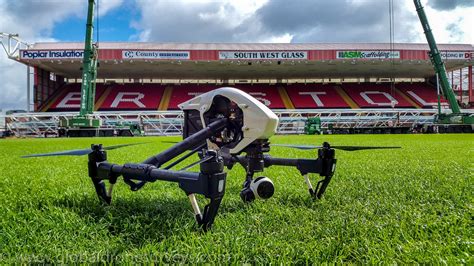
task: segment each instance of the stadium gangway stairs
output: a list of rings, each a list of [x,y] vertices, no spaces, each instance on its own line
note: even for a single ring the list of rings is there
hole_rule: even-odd
[[[417,124],[432,124],[436,110],[432,109],[307,109],[289,110],[283,109],[274,111],[280,119],[278,134],[300,134],[304,132],[304,123],[308,117],[320,117],[323,129],[332,126],[338,128],[397,127],[412,127]],[[180,111],[111,111],[94,113],[94,117],[102,119],[104,127],[113,128],[123,122],[136,123],[142,125],[145,135],[158,136],[180,135],[182,133],[184,114]],[[60,119],[69,119],[76,115],[76,112],[57,112],[55,113],[17,113],[6,116],[0,116],[0,119],[5,120],[5,129],[12,131],[18,138],[27,136],[40,137],[57,134]],[[463,111],[474,113],[474,110],[465,110]]]

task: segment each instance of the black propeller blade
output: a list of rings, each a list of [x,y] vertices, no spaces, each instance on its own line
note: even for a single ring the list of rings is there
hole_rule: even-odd
[[[335,145],[335,146],[331,145],[330,147],[334,149],[337,149],[347,151],[369,150],[374,149],[397,149],[402,147],[396,146],[339,146]],[[279,144],[278,144],[272,144],[269,146],[274,146],[285,147],[294,148],[304,150],[319,149],[324,147],[322,146],[302,145]]]
[[[80,156],[87,155],[92,152],[92,149],[88,148],[89,149],[73,150],[56,152],[40,154],[34,154],[22,156],[21,158],[41,157],[52,156]],[[142,144],[146,144],[144,143],[134,143],[130,144],[122,144],[111,146],[103,147],[104,150],[112,150],[124,147],[131,146],[139,145]]]
[[[170,143],[175,144],[181,142],[179,141],[160,141],[163,143]]]

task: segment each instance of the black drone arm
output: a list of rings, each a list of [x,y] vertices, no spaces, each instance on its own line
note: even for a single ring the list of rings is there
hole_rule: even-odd
[[[193,149],[205,143],[207,139],[223,129],[228,125],[228,119],[224,118],[221,118],[211,123],[205,128],[200,130],[194,134],[180,142],[174,145],[168,149],[156,155],[149,158],[142,163],[146,164],[150,164],[159,167],[165,163],[175,158],[175,157],[188,150]]]

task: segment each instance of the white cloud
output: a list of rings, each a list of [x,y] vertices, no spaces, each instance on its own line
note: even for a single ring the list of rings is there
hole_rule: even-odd
[[[16,108],[26,109],[26,67],[14,61],[7,58],[6,54],[2,51],[0,54],[0,108],[5,110],[10,109],[18,109]]]
[[[99,12],[99,16],[102,16],[106,14],[114,9],[119,7],[123,4],[124,0],[99,0],[98,2],[97,0]]]
[[[0,32],[19,34],[20,38],[30,43],[45,41],[55,41],[51,35],[55,25],[68,18],[73,17],[85,17],[87,1],[81,0],[64,1],[52,0],[35,1],[33,0],[28,1],[24,0],[19,1],[0,0]],[[0,109],[26,109],[26,66],[9,59],[2,49],[0,52]],[[99,14],[104,15],[108,12],[118,7],[122,4],[123,0],[100,0],[99,5]]]
[[[389,41],[388,1],[376,0],[234,0],[135,0],[135,5],[140,13],[139,20],[131,20],[130,25],[139,31],[136,35],[130,36],[130,40],[178,42],[334,42],[342,41],[351,42]],[[85,17],[87,1],[83,0],[0,0],[0,32],[18,33],[25,41],[54,40],[52,35],[55,25],[71,17]],[[457,0],[448,5],[442,0],[423,0],[425,9],[436,39],[440,43],[474,43],[474,32],[472,31],[474,7],[468,0]],[[24,66],[6,58],[4,53],[0,50],[0,108],[25,108],[26,71]],[[395,0],[395,42],[426,42],[412,0]],[[124,4],[125,0],[99,0],[99,14],[103,15]]]
[[[435,37],[436,43],[457,43],[474,44],[474,36],[472,30],[472,26],[474,22],[472,14],[474,14],[474,6],[468,7],[461,5],[453,9],[443,10],[434,9],[428,4],[434,0],[423,0],[422,2],[431,28]],[[416,19],[412,21],[406,22],[404,23],[412,26],[415,34],[412,37],[412,42],[419,42],[426,43],[426,40],[412,0],[405,0],[401,1],[396,1],[395,5],[400,5],[403,11],[404,9],[406,14],[410,14]]]
[[[257,10],[265,4],[268,0],[223,0],[219,1],[211,0],[195,0],[187,1],[183,0],[169,1],[141,0],[137,0],[137,6],[141,13],[141,17],[139,21],[133,21],[130,25],[140,31],[139,38],[140,41],[190,42],[213,42],[217,41],[224,42],[235,41],[242,37],[246,41],[252,41],[246,36],[248,35],[254,38],[260,37],[252,34],[253,30],[252,28],[245,29],[241,28],[242,24],[252,18]],[[249,34],[242,36],[244,32],[249,32]]]
[[[141,20],[132,22],[132,26],[139,30],[139,41],[191,42],[263,42],[270,41],[325,42],[381,42],[389,40],[388,1],[372,0],[297,0],[293,1],[277,0],[242,1],[218,0],[179,0],[171,1],[137,0],[137,6],[141,11]],[[472,30],[474,7],[460,4],[445,11],[435,10],[427,2],[436,0],[424,0],[425,9],[438,42],[443,43],[474,43]],[[412,0],[395,0],[395,42],[426,42]]]

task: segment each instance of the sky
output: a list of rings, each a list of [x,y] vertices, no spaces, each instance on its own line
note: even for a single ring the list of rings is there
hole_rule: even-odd
[[[390,42],[389,0],[96,0],[98,4],[98,15],[95,21],[96,33],[94,37],[100,41],[149,42],[256,42],[276,43]],[[84,41],[87,0],[0,0],[0,32],[19,34],[20,38],[29,43],[49,41],[66,42],[73,41],[80,42]],[[474,0],[422,0],[430,23],[438,43],[461,43],[474,44]],[[0,49],[0,110],[26,109],[26,66],[7,58],[4,51]],[[393,0],[394,13],[394,42],[426,43],[412,0]]]

